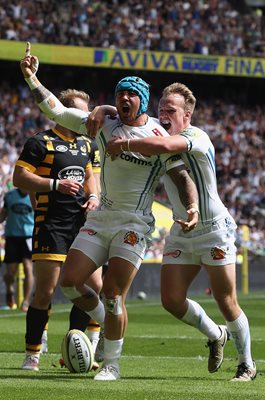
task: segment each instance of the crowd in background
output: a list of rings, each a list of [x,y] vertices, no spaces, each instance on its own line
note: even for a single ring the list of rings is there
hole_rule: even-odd
[[[199,100],[192,123],[205,130],[210,136],[216,148],[216,164],[219,192],[221,197],[239,226],[248,225],[250,229],[250,240],[248,244],[250,250],[257,254],[265,254],[265,151],[264,147],[265,137],[265,106],[256,106],[251,109],[233,104],[228,104],[220,100],[206,102]],[[12,187],[12,174],[15,162],[26,138],[38,131],[53,126],[51,122],[40,113],[27,86],[23,84],[14,88],[5,83],[0,86],[0,95],[1,99],[0,108],[0,193],[4,193]],[[151,250],[156,255],[164,239],[164,232],[161,232],[161,237],[158,236],[154,242],[154,246],[149,252],[148,257],[151,258]],[[169,204],[162,183],[157,190],[156,199],[165,204]],[[158,98],[151,97],[149,115],[156,115]],[[243,236],[239,235],[239,245]],[[101,102],[105,100],[101,93]]]
[[[249,8],[245,6],[243,1],[232,2],[227,0],[187,0],[183,1],[167,0],[116,0],[101,1],[95,0],[67,0],[63,1],[49,0],[12,0],[8,2],[0,0],[0,39],[69,45],[111,48],[123,48],[143,50],[163,51],[218,55],[260,57],[265,57],[264,19],[262,10],[257,8]]]
[[[125,48],[143,50],[179,52],[202,54],[265,57],[264,15],[261,9],[246,7],[245,3],[225,0],[188,0],[184,1],[164,0],[111,0],[107,1],[89,0],[67,0],[63,1],[49,0],[12,0],[8,2],[0,0],[0,39],[15,40],[36,43],[45,43],[112,48]],[[250,236],[249,247],[255,254],[265,254],[265,152],[264,148],[265,130],[265,106],[245,107],[222,100],[218,100],[207,102],[200,99],[192,122],[207,132],[213,141],[216,149],[216,163],[219,194],[240,227],[244,225],[250,226]],[[2,195],[12,187],[12,174],[15,162],[26,138],[38,131],[50,127],[51,123],[39,112],[26,85],[15,87],[3,82],[0,86],[1,101],[0,106],[0,191]],[[164,230],[154,241],[154,246],[150,250],[146,257],[156,256],[161,250],[164,240]],[[95,100],[95,104],[110,103],[110,93],[101,89]],[[162,184],[157,191],[157,199],[167,204],[167,197]],[[153,95],[150,104],[150,115],[156,115],[158,97]],[[240,228],[238,242],[242,243],[242,232]]]

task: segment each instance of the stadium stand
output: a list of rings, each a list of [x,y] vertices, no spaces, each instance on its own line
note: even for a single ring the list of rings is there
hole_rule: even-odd
[[[208,132],[216,147],[216,157],[217,175],[220,195],[239,225],[248,225],[250,229],[250,239],[249,248],[253,253],[264,254],[265,229],[265,151],[264,147],[265,127],[265,107],[257,106],[245,108],[235,104],[228,104],[220,100],[211,103],[200,101],[194,114],[193,123]],[[0,105],[0,173],[2,177],[0,184],[2,194],[10,188],[12,177],[13,167],[23,144],[27,137],[42,129],[46,129],[53,124],[39,112],[27,87],[22,85],[14,88],[5,83],[0,86],[0,96],[3,100]],[[162,184],[158,189],[156,199],[162,203],[169,204]],[[150,115],[155,115],[158,98],[153,98],[151,104]],[[156,242],[161,249],[164,231]],[[98,94],[101,103],[105,98]],[[157,254],[156,247],[153,254]]]
[[[265,58],[264,8],[250,7],[246,1],[210,0],[190,0],[184,1],[162,0],[111,0],[107,1],[87,0],[67,0],[59,2],[54,0],[14,0],[8,2],[0,0],[0,39],[37,43],[46,43],[109,48],[124,48],[142,50],[152,50],[201,54],[253,57]],[[242,95],[241,104],[229,98],[205,100],[199,92],[199,102],[192,122],[209,133],[216,147],[216,160],[219,191],[223,200],[240,226],[247,224],[250,228],[249,249],[254,253],[264,255],[265,223],[265,159],[264,155],[265,117],[265,107],[261,105],[261,94],[254,90],[250,95],[258,101],[250,105]],[[0,106],[0,188],[2,194],[10,188],[14,163],[26,138],[41,129],[47,129],[51,124],[38,110],[26,86],[20,79],[21,84],[14,85],[7,81],[0,84],[1,101]],[[101,86],[93,94],[95,104],[111,103],[108,89]],[[160,91],[156,91],[151,99],[150,115],[155,115]],[[162,185],[157,192],[157,199],[167,205],[166,195]],[[161,232],[161,239],[157,240],[160,248],[164,232]],[[241,241],[241,229],[239,229],[239,245]],[[54,85],[49,85],[55,92]],[[201,92],[207,91],[205,86]]]
[[[4,0],[0,0],[0,37],[7,40],[28,41],[35,43],[47,43],[108,48],[123,48],[145,50],[173,51],[186,53],[257,57],[265,57],[264,20],[262,8],[247,6],[244,1],[212,0],[189,0],[183,1],[163,0],[126,0],[112,0],[106,1],[88,0],[66,1],[47,0],[14,0],[8,3]]]

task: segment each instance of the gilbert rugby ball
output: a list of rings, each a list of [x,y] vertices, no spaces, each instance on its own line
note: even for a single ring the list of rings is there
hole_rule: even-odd
[[[68,332],[63,339],[61,349],[63,359],[66,366],[70,372],[75,373],[86,373],[91,370],[94,360],[94,355],[91,343],[85,333],[77,329],[73,329]]]

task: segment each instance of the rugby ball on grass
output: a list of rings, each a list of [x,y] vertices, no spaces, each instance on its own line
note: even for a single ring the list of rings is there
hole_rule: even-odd
[[[70,372],[75,373],[86,373],[90,371],[92,367],[94,360],[94,355],[91,343],[85,333],[79,330],[73,329],[68,332],[63,339],[61,349],[62,355],[65,365]]]

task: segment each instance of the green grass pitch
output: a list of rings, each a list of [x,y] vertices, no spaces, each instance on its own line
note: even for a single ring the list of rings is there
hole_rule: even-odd
[[[25,314],[19,311],[0,311],[0,399],[13,400],[71,400],[209,400],[230,400],[241,399],[260,400],[265,398],[265,381],[264,377],[265,341],[264,337],[265,319],[264,309],[265,292],[240,296],[240,304],[248,316],[250,322],[252,338],[252,350],[258,369],[258,375],[255,381],[246,383],[236,383],[230,382],[237,365],[236,354],[232,341],[228,342],[225,349],[225,357],[222,367],[217,373],[209,374],[207,370],[208,349],[205,347],[206,341],[202,334],[175,319],[163,310],[158,300],[127,301],[129,324],[126,334],[121,361],[121,369],[122,379],[114,382],[97,382],[92,380],[95,373],[81,374],[71,374],[59,366],[61,340],[67,330],[70,305],[54,305],[49,325],[49,353],[41,356],[40,372],[22,371],[21,366],[24,356]],[[202,304],[213,319],[219,323],[224,323],[212,297],[200,296],[194,298]]]

